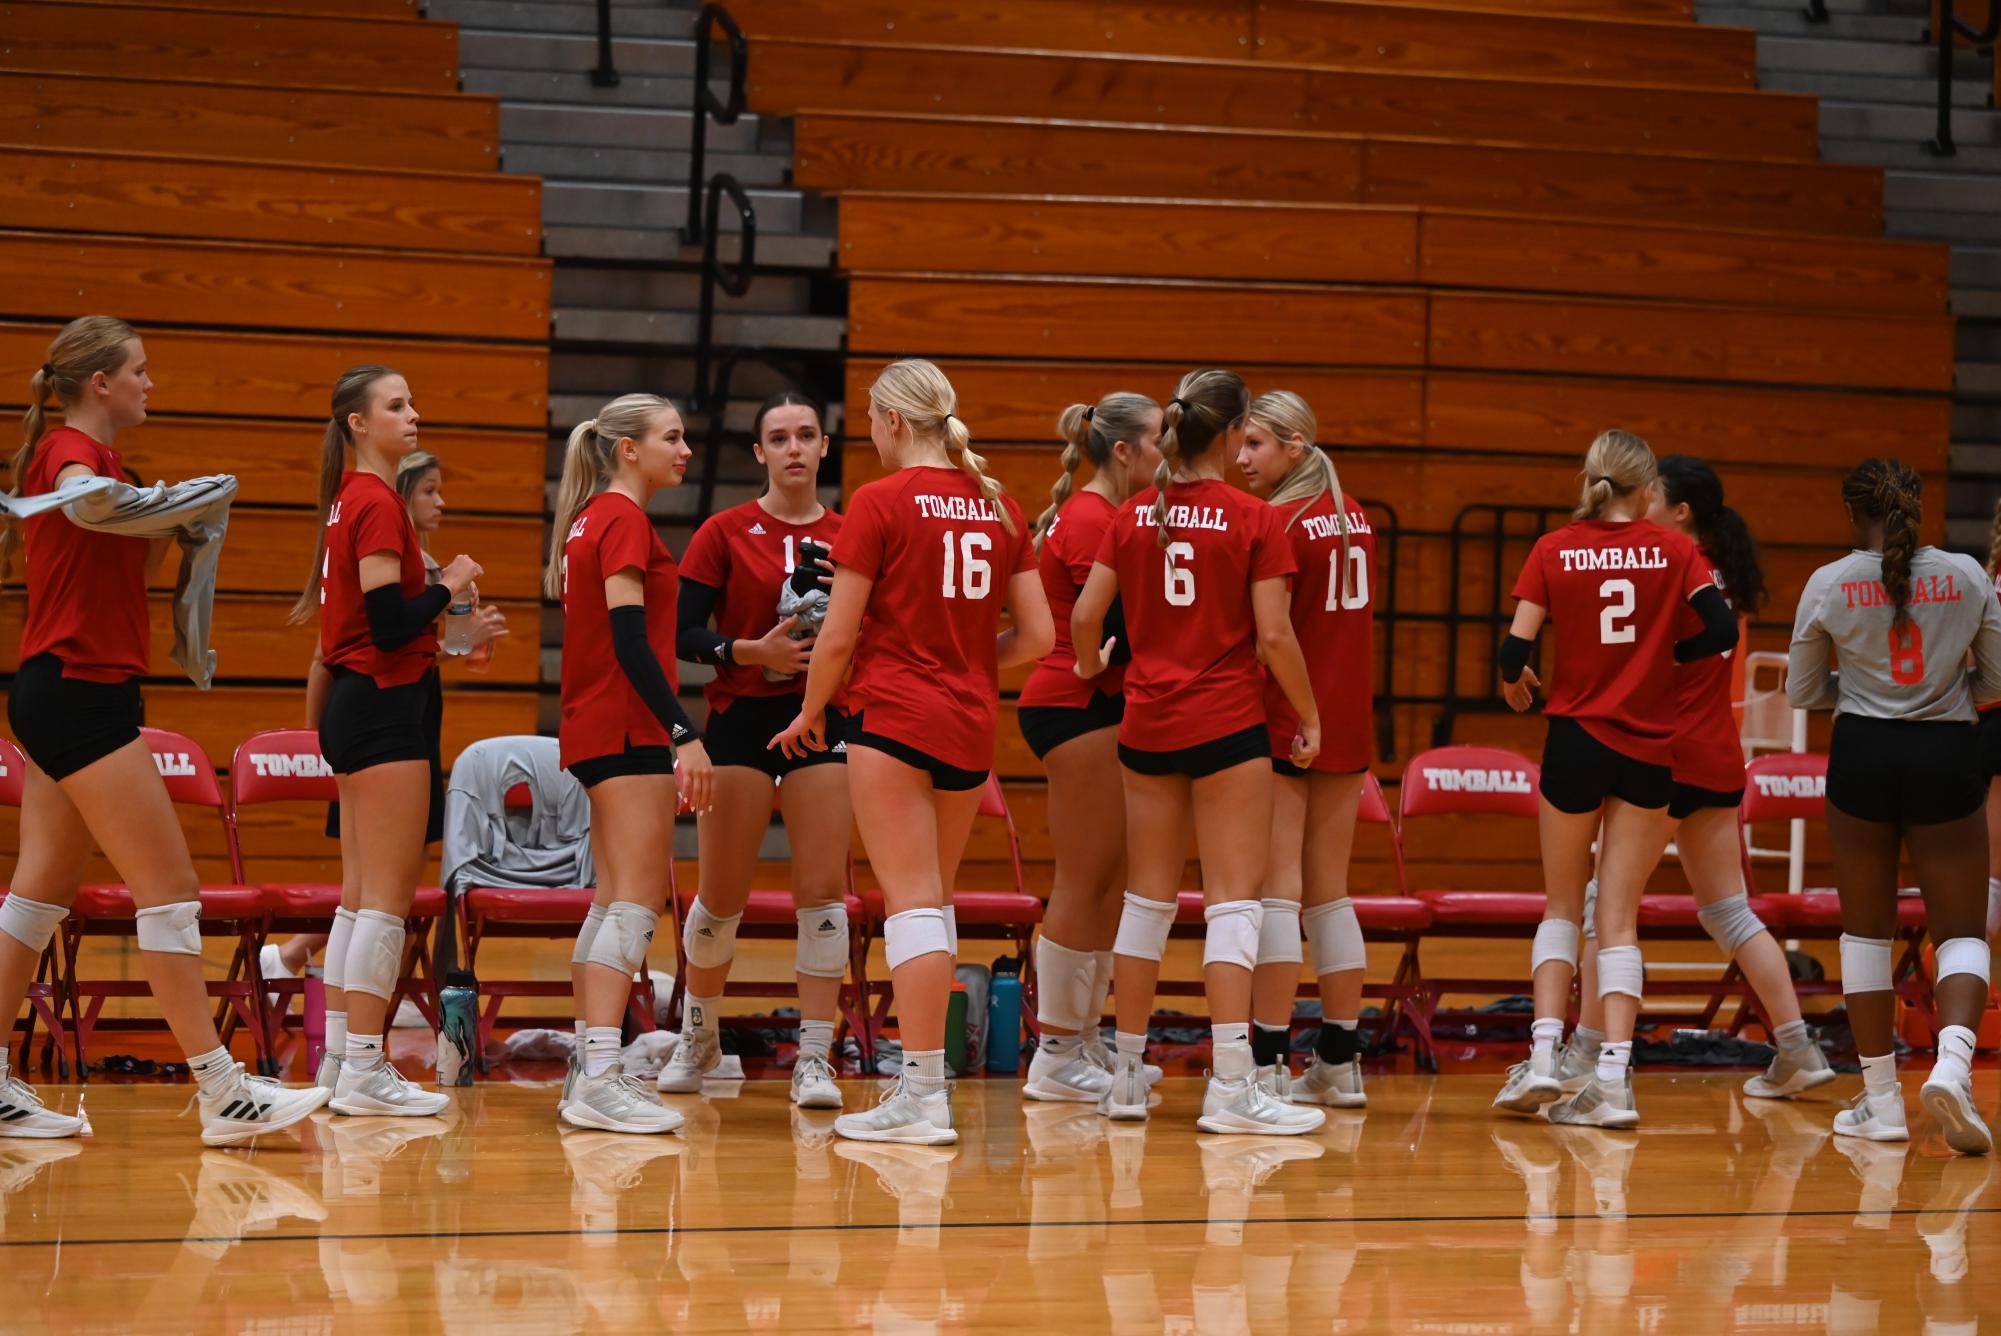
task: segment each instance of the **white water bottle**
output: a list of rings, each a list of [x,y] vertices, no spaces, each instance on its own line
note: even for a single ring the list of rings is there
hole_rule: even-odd
[[[473,648],[473,627],[474,595],[468,590],[448,606],[443,641],[443,649],[446,654],[462,656],[470,653]]]

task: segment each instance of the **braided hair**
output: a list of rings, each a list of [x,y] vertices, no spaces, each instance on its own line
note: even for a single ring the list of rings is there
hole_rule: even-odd
[[[1855,516],[1882,524],[1882,584],[1895,609],[1894,627],[1900,630],[1908,624],[1912,563],[1919,544],[1922,479],[1909,465],[1895,458],[1870,457],[1843,478],[1841,497]]]

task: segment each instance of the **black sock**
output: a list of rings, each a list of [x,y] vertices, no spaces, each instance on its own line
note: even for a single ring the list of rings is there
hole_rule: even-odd
[[[1358,1030],[1341,1026],[1331,1021],[1325,1021],[1321,1027],[1316,1047],[1317,1054],[1323,1062],[1335,1065],[1341,1065],[1352,1061],[1358,1056],[1360,1045]]]
[[[1268,1027],[1261,1023],[1254,1023],[1251,1039],[1255,1064],[1261,1067],[1274,1065],[1285,1060],[1289,1047],[1289,1027]]]

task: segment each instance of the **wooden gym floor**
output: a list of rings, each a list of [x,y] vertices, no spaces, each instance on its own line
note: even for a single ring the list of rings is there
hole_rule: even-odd
[[[97,1135],[84,1141],[0,1141],[0,1331],[298,1333],[832,1332],[1397,1333],[1974,1333],[2001,1325],[2001,1197],[1991,1160],[1951,1157],[1916,1121],[1910,1147],[1839,1144],[1826,1131],[1851,1076],[1826,1100],[1760,1105],[1737,1094],[1743,1073],[1639,1077],[1645,1129],[1633,1136],[1490,1115],[1493,1073],[1378,1077],[1366,1112],[1333,1112],[1321,1132],[1298,1139],[1208,1137],[1191,1125],[1201,1080],[1170,1076],[1150,1125],[1110,1125],[1086,1107],[1024,1104],[1013,1080],[960,1081],[956,1150],[862,1146],[833,1139],[830,1113],[792,1111],[779,1081],[752,1081],[674,1100],[690,1117],[681,1135],[647,1138],[558,1130],[552,1084],[490,1082],[465,1093],[448,1120],[318,1118],[249,1150],[203,1150],[183,1086],[91,1084],[87,1102]],[[1975,1092],[1992,1117],[1997,1073],[1983,1065]],[[848,1081],[850,1109],[874,1099],[875,1082]],[[72,1107],[77,1089],[45,1085],[53,1104]]]

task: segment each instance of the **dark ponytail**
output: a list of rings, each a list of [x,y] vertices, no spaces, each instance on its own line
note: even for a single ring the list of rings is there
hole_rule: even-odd
[[[1733,605],[1740,613],[1756,614],[1767,601],[1768,590],[1756,541],[1742,516],[1725,503],[1723,484],[1710,466],[1698,457],[1671,454],[1658,460],[1658,475],[1668,505],[1688,504],[1700,544],[1717,562]]]
[[[1898,459],[1874,457],[1864,460],[1842,481],[1843,500],[1857,516],[1883,525],[1882,583],[1895,609],[1894,627],[1899,630],[1908,624],[1912,563],[1919,543],[1922,479],[1909,465]]]

